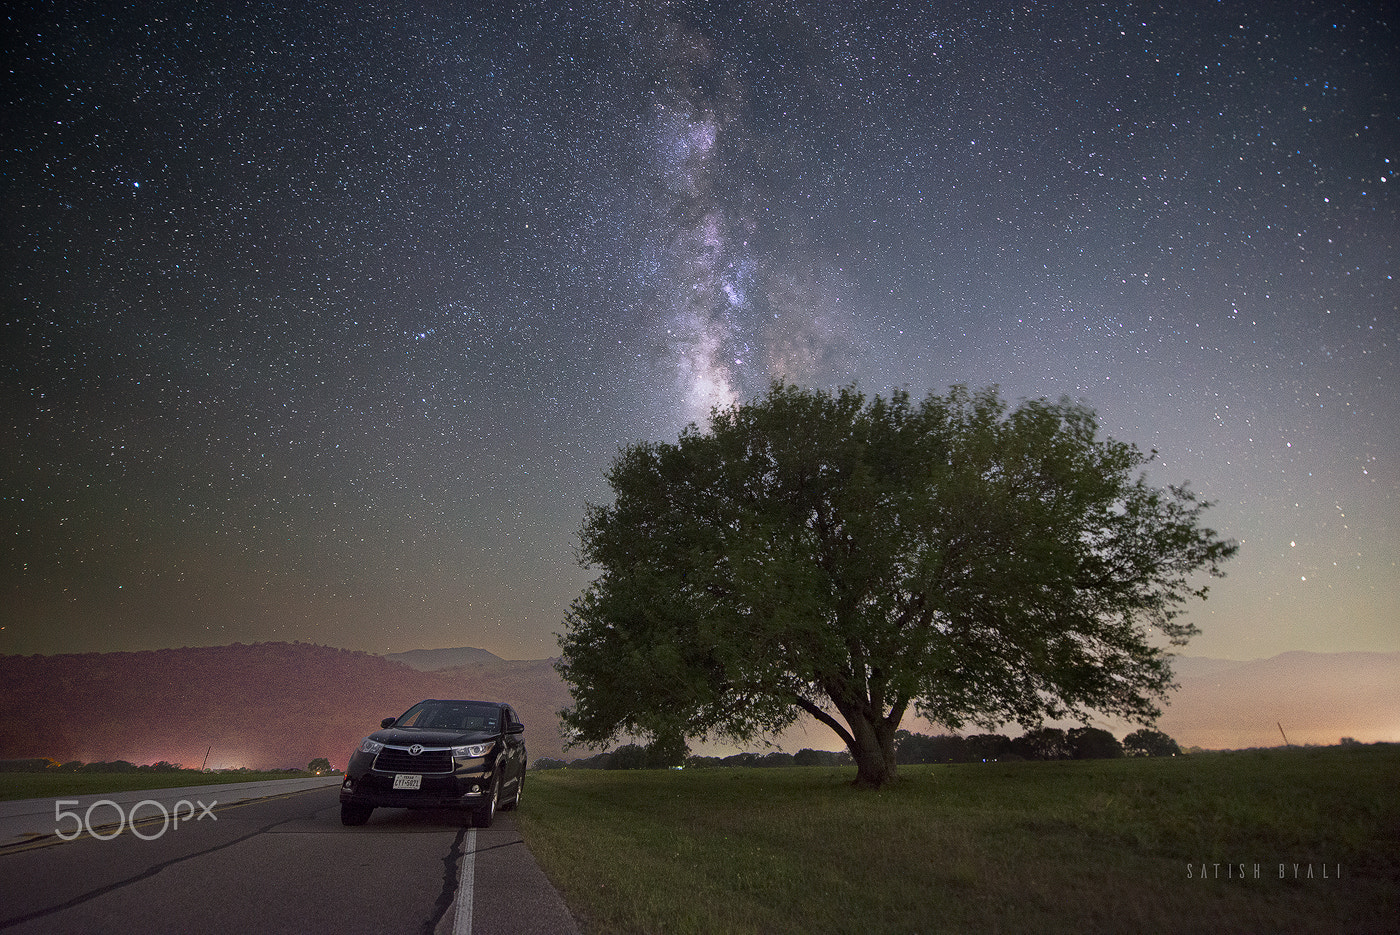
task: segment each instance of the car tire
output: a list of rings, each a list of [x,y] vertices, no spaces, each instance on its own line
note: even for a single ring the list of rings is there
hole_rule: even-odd
[[[474,809],[472,814],[474,827],[487,828],[492,826],[498,805],[499,795],[499,772],[492,782],[490,795],[486,804]]]
[[[373,806],[358,805],[343,803],[341,807],[341,823],[346,826],[358,826],[366,823],[374,810]]]
[[[513,810],[518,809],[523,793],[523,789],[525,782],[525,776],[523,772],[517,781],[514,794],[509,802],[502,804],[501,808],[504,810]]]

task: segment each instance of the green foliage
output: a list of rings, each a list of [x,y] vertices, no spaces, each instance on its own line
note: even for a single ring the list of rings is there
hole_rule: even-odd
[[[680,766],[684,764],[689,753],[689,749],[683,737],[678,735],[655,738],[646,748],[646,764],[648,768],[662,768]]]
[[[683,740],[657,740],[645,746],[634,743],[626,744],[612,751],[601,753],[589,758],[577,759],[569,763],[557,761],[560,767],[566,766],[576,769],[634,770],[639,769],[656,769],[680,766],[686,763],[689,751]],[[550,768],[542,765],[536,768]]]
[[[570,765],[562,759],[547,757],[537,757],[530,761],[529,768],[532,770],[551,770],[567,768]]]
[[[1068,733],[1066,738],[1074,759],[1104,759],[1119,758],[1124,755],[1124,749],[1114,735],[1104,729],[1087,727],[1073,728]]]
[[[896,733],[896,755],[898,764],[950,763],[971,761],[973,753],[966,739],[958,736],[940,735],[932,737],[899,729]]]
[[[1057,728],[1041,727],[1028,731],[1012,743],[1012,748],[1026,759],[1041,760],[1051,760],[1069,758],[1072,754],[1072,748],[1065,731]]]
[[[1167,734],[1155,729],[1145,728],[1132,732],[1123,739],[1124,752],[1131,756],[1176,756],[1182,752],[1177,742]]]
[[[581,533],[581,562],[599,574],[570,608],[558,668],[574,695],[562,718],[572,741],[600,747],[620,737],[716,737],[741,743],[788,726],[804,712],[830,726],[852,750],[862,784],[879,786],[894,774],[894,734],[908,708],[949,726],[1017,722],[1025,725],[1098,711],[1150,723],[1171,680],[1167,655],[1150,641],[1154,633],[1179,646],[1196,631],[1178,618],[1186,599],[1206,596],[1194,573],[1216,573],[1237,548],[1199,523],[1206,505],[1184,487],[1151,488],[1137,472],[1151,459],[1129,444],[1098,438],[1093,413],[1078,404],[1026,401],[1011,410],[994,389],[973,393],[960,386],[915,405],[904,391],[868,400],[851,387],[834,394],[775,384],[764,398],[712,414],[708,432],[690,426],[675,444],[638,443],[621,451],[608,476],[616,501],[588,509]]]
[[[333,769],[327,757],[314,758],[309,762],[306,771],[312,773],[316,773],[321,772],[328,773]]]
[[[803,748],[794,755],[793,766],[848,766],[853,764],[849,751],[831,751]]]
[[[1012,742],[1010,738],[1000,734],[984,733],[965,738],[970,761],[995,761],[1004,757],[1012,751]]]
[[[1013,739],[1001,734],[980,734],[965,738],[945,735],[931,737],[902,730],[896,732],[896,751],[899,764],[958,763],[975,761],[1002,762],[1028,760],[1096,759],[1122,757],[1126,751],[1134,755],[1143,755],[1136,748],[1128,749],[1128,741],[1151,743],[1156,755],[1168,755],[1181,752],[1169,736],[1154,730],[1136,731],[1121,745],[1109,731],[1081,726],[1067,732],[1059,728],[1037,727]]]
[[[135,772],[138,768],[135,764],[124,760],[116,760],[114,761],[103,761],[87,763],[80,768],[80,772],[91,773],[116,773]]]
[[[848,751],[830,751],[804,748],[793,754],[775,751],[764,754],[742,752],[723,757],[709,756],[689,756],[685,762],[685,767],[691,769],[723,768],[728,769],[775,768],[794,766],[851,766],[853,761]]]
[[[644,769],[648,767],[647,749],[637,744],[629,744],[621,747],[613,752],[611,764],[608,768],[615,769]]]

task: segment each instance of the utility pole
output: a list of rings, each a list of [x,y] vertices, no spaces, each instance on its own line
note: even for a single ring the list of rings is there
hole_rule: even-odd
[[[1284,732],[1280,722],[1275,722],[1277,723],[1285,744],[1285,746],[1291,746],[1291,744],[1288,740]]]
[[[201,772],[204,772],[207,765],[208,756],[212,750],[212,743],[206,751],[206,755],[204,759],[203,763],[201,767]]]

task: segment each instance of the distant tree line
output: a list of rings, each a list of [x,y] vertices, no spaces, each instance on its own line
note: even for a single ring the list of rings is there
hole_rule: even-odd
[[[942,735],[932,737],[903,730],[896,732],[896,758],[900,764],[1115,758],[1126,756],[1174,756],[1182,752],[1175,740],[1160,731],[1145,728],[1130,733],[1121,743],[1110,731],[1086,726],[1065,730],[1048,727],[1033,729],[1015,738],[993,733],[972,735],[967,737]]]
[[[682,754],[678,757],[673,750],[667,754],[647,746],[629,744],[610,751],[570,761],[548,757],[537,758],[532,764],[533,769],[543,770],[564,768],[614,770],[670,768],[710,768],[814,766],[844,766],[854,764],[849,751],[834,751],[803,749],[794,754],[776,751],[765,753],[742,752],[723,757]]]
[[[715,757],[696,756],[688,758],[685,766],[692,768],[774,767],[799,766],[840,766],[853,765],[854,761],[848,750],[830,751],[805,748],[793,754],[776,751],[762,754],[744,752],[721,758]]]
[[[1086,726],[1067,730],[1042,727],[1013,738],[1000,734],[989,733],[966,736],[946,735],[928,736],[899,729],[894,737],[898,764],[966,763],[971,762],[1120,758],[1126,756],[1175,756],[1182,752],[1177,742],[1163,732],[1143,728],[1127,735],[1121,742],[1109,731]],[[803,749],[794,754],[779,752],[760,753],[743,752],[724,757],[689,755],[686,750],[633,743],[585,758],[569,761],[545,756],[534,761],[533,768],[542,770],[563,768],[615,770],[667,768],[671,767],[706,768],[817,766],[845,766],[854,763],[850,752]]]
[[[178,772],[186,769],[182,765],[162,760],[153,764],[138,765],[124,760],[89,762],[75,760],[63,763],[48,757],[0,760],[0,772],[111,773],[161,773]]]

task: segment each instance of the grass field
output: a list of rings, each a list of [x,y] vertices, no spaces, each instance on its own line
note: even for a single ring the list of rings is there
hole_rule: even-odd
[[[517,821],[525,840],[588,933],[857,933],[1326,932],[1400,932],[1400,745],[1368,747],[1284,749],[1170,758],[902,767],[900,782],[875,794],[850,787],[853,770],[818,768],[610,772],[557,770],[533,773]]]
[[[276,772],[204,773],[193,771],[173,772],[105,773],[0,773],[0,801],[158,789],[284,779],[303,778],[312,774]]]

